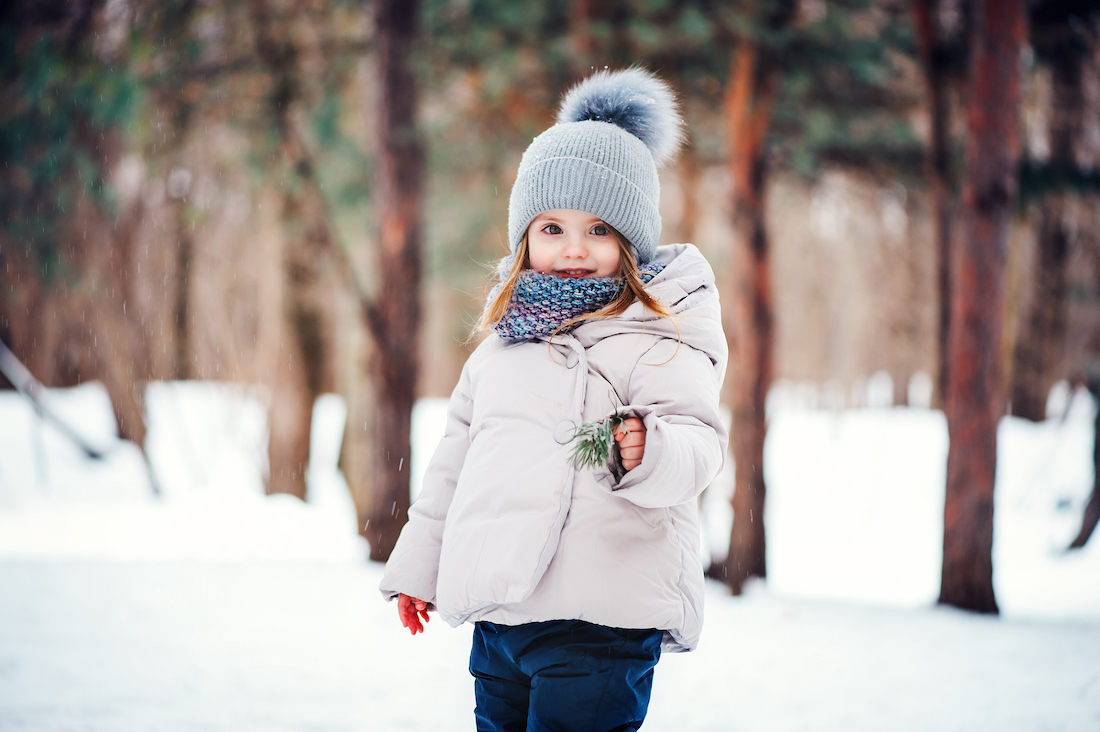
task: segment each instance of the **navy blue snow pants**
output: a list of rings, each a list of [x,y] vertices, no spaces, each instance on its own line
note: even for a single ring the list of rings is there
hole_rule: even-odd
[[[654,668],[659,659],[663,631],[618,629],[573,620],[532,623],[514,626],[477,622],[474,632],[469,672],[475,677],[476,720],[478,732],[609,732],[639,729],[648,709]]]

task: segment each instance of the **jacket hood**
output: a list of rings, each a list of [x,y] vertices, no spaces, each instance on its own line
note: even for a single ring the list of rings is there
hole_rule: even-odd
[[[675,315],[674,321],[657,315],[638,302],[633,303],[625,312],[613,319],[597,319],[585,321],[571,333],[586,348],[605,337],[627,333],[645,333],[674,339],[705,353],[715,365],[725,364],[728,349],[721,323],[721,310],[713,270],[705,258],[693,244],[674,244],[658,247],[652,262],[665,264],[664,269],[654,277],[646,287],[646,291]]]

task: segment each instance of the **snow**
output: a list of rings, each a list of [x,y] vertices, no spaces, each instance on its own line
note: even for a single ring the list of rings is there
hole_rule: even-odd
[[[923,607],[935,602],[938,595],[943,536],[942,525],[948,437],[943,413],[921,409],[892,408],[838,411],[784,411],[772,418],[765,452],[769,589],[787,596],[827,598],[901,607]],[[1083,394],[1067,417],[1036,424],[1016,418],[1003,418],[999,430],[998,473],[994,517],[995,589],[1002,613],[1008,617],[1093,618],[1100,616],[1100,578],[1096,542],[1079,552],[1064,552],[1077,532],[1092,483],[1092,409]],[[728,519],[712,534],[728,538]],[[724,546],[711,549],[724,555]]]
[[[263,475],[266,470],[266,412],[255,394],[226,384],[184,382],[150,385],[146,392],[149,467],[136,447],[117,438],[106,393],[98,383],[51,392],[51,407],[71,417],[77,430],[102,444],[112,444],[105,461],[88,460],[49,424],[37,421],[29,404],[13,392],[0,392],[0,558],[114,559],[123,561],[212,560],[363,560],[369,549],[357,533],[353,503],[331,451],[317,450],[310,468],[315,485],[309,504],[287,495],[263,496]],[[315,418],[318,433],[328,433],[338,448],[343,426],[342,401],[334,397],[318,401]]]
[[[97,384],[49,392],[50,407],[108,453],[102,462],[87,458],[13,393],[0,391],[0,730],[471,730],[472,686],[467,671],[470,627],[450,628],[436,618],[423,636],[409,637],[376,590],[382,567],[370,563],[336,459],[346,411],[338,397],[326,396],[316,404],[308,504],[287,496],[263,497],[266,427],[263,392],[221,384],[151,384],[146,393],[149,465],[134,446],[118,440],[104,390]],[[707,587],[707,619],[699,651],[664,656],[657,670],[648,730],[1009,730],[1100,730],[1100,541],[1068,554],[1092,481],[1093,406],[1080,394],[1067,398],[1060,417],[1035,425],[1006,417],[1000,426],[994,545],[995,589],[1003,616],[987,618],[937,606],[947,435],[942,413],[886,406],[848,411],[813,409],[775,398],[766,448],[769,579],[734,599],[716,582]],[[720,555],[728,538],[730,468],[702,498],[708,532],[703,551]],[[414,483],[442,430],[445,402],[425,399],[414,413]]]

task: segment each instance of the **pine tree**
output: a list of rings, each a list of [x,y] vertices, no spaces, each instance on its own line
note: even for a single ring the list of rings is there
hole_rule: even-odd
[[[411,414],[417,385],[420,314],[421,250],[422,147],[416,124],[418,89],[410,55],[419,39],[419,3],[414,0],[380,0],[375,8],[380,96],[378,114],[380,146],[378,203],[380,213],[379,252],[379,293],[363,308],[374,342],[371,373],[375,396],[376,416],[374,432],[374,503],[365,532],[371,544],[371,559],[386,561],[408,516],[409,494]]]
[[[953,297],[949,340],[946,412],[950,441],[947,466],[943,563],[939,603],[990,614],[998,611],[992,583],[993,499],[997,449],[997,427],[1005,405],[1000,350],[1003,324],[1005,249],[1016,195],[1021,95],[1020,55],[1026,30],[1021,1],[977,0],[972,22],[966,161],[962,207],[951,269]]]
[[[1088,71],[1100,42],[1096,27],[1100,10],[1095,4],[1076,0],[1050,0],[1031,6],[1029,13],[1030,42],[1039,66],[1050,70],[1051,98],[1049,109],[1049,155],[1045,161],[1027,160],[1021,170],[1021,194],[1035,199],[1029,202],[1036,208],[1037,262],[1029,277],[1032,295],[1026,311],[1020,314],[1012,360],[1010,392],[1012,414],[1035,421],[1045,419],[1047,394],[1055,381],[1066,376],[1063,366],[1069,288],[1067,280],[1067,265],[1076,227],[1067,221],[1073,210],[1073,199],[1084,189],[1100,187],[1095,175],[1078,165],[1076,152],[1087,134],[1090,112],[1086,88]]]

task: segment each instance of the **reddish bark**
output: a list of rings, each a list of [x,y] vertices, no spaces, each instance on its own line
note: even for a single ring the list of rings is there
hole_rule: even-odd
[[[420,323],[421,241],[420,209],[422,196],[423,153],[416,125],[417,83],[410,56],[417,44],[419,3],[412,0],[381,0],[376,7],[377,50],[380,99],[377,105],[380,155],[377,201],[381,218],[378,267],[379,290],[373,301],[363,303],[363,312],[374,341],[371,364],[375,409],[373,431],[373,500],[362,529],[371,546],[372,560],[387,561],[406,518],[410,502],[409,475],[411,413],[418,373],[418,350]]]
[[[724,101],[730,171],[733,183],[734,238],[730,274],[732,289],[729,301],[727,331],[731,351],[729,389],[733,418],[731,437],[735,469],[735,488],[732,500],[734,515],[729,551],[721,574],[733,593],[738,594],[749,577],[765,577],[766,571],[763,515],[765,499],[763,452],[766,430],[764,405],[773,370],[773,320],[767,233],[764,218],[764,191],[766,170],[763,143],[770,117],[775,82],[774,73],[761,68],[757,45],[744,40],[732,58],[729,84]]]
[[[591,0],[570,0],[569,7],[569,33],[578,66],[582,66],[592,55],[594,51],[594,44],[589,28],[592,12],[592,5]]]
[[[694,242],[696,229],[700,217],[699,204],[699,183],[701,171],[698,156],[695,150],[688,148],[680,156],[678,167],[678,178],[681,196],[681,206],[677,236],[677,242]]]
[[[959,233],[952,263],[952,317],[949,339],[946,411],[950,440],[947,468],[943,563],[939,602],[978,612],[997,613],[992,581],[993,504],[997,427],[1005,405],[1001,359],[1006,244],[1015,195],[1020,105],[1020,55],[1024,38],[1024,20],[1020,1],[980,0],[975,3],[972,32],[965,176]]]

